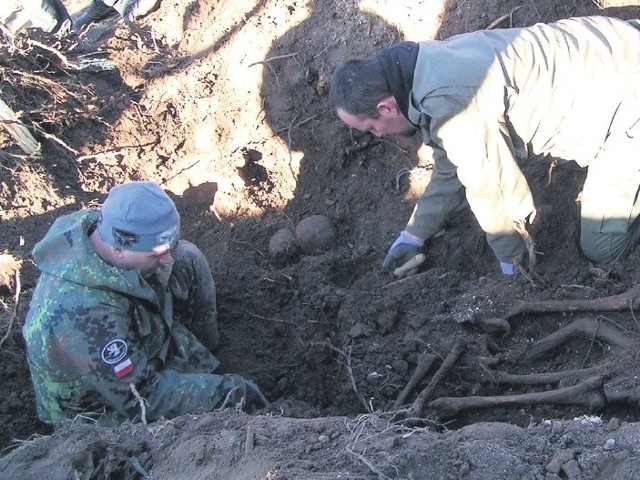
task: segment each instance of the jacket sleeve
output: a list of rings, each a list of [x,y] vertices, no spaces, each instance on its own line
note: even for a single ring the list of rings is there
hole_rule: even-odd
[[[506,120],[500,110],[503,104],[496,95],[493,102],[474,91],[470,91],[460,97],[444,92],[429,97],[429,110],[436,113],[429,120],[429,136],[436,149],[436,171],[433,179],[436,183],[427,187],[423,196],[418,203],[408,227],[410,232],[419,236],[418,227],[422,233],[434,230],[425,224],[430,221],[441,222],[448,213],[459,207],[462,187],[468,203],[484,232],[498,260],[507,262],[524,252],[523,240],[514,228],[514,222],[524,220],[535,212],[532,196],[526,180],[517,163],[515,151]],[[462,186],[455,189],[454,173]],[[433,208],[436,213],[426,213]]]
[[[439,232],[446,220],[466,206],[464,187],[460,182],[456,173],[456,167],[447,159],[445,151],[436,148],[434,152],[434,166],[430,181],[423,194],[418,200],[406,228],[408,232],[416,236],[427,240]]]
[[[102,404],[129,419],[140,418],[140,402],[131,385],[145,402],[146,420],[152,421],[162,417],[169,418],[184,414],[211,411],[221,404],[232,383],[227,377],[210,373],[185,373],[169,369],[163,369],[163,363],[155,353],[167,333],[157,331],[141,332],[136,330],[127,311],[109,306],[101,308],[91,308],[86,317],[75,315],[73,327],[59,332],[57,341],[58,359],[53,367],[64,373],[66,378],[72,379],[80,398],[73,399],[82,405],[90,403]]]

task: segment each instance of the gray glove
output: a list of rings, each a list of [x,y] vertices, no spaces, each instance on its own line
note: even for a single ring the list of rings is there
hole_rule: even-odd
[[[421,251],[425,241],[403,230],[391,246],[383,262],[382,267],[383,270],[392,270],[403,265]],[[417,272],[412,270],[405,275],[408,276],[412,275]]]
[[[246,394],[245,408],[243,409],[248,413],[252,413],[253,411],[261,409],[269,405],[269,402],[263,394],[255,383],[250,380],[245,380]]]
[[[269,404],[268,400],[264,396],[258,387],[254,382],[245,379],[241,376],[236,374],[228,374],[223,376],[225,377],[225,385],[228,389],[226,397],[222,403],[218,408],[222,409],[227,408],[233,408],[240,409],[248,413],[251,413],[256,410],[263,408]]]

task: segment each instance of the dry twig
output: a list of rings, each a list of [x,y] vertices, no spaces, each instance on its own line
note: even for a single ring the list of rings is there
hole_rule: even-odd
[[[392,480],[392,478],[384,474],[381,469],[370,460],[364,456],[364,452],[355,451],[359,445],[371,441],[373,437],[382,435],[382,434],[398,427],[395,425],[388,426],[381,431],[377,427],[377,420],[380,420],[380,415],[372,413],[358,416],[354,424],[348,423],[347,426],[353,439],[351,443],[346,448],[347,453],[355,458],[366,466],[370,470],[377,475],[378,480]],[[369,434],[370,429],[374,431],[374,434]],[[390,465],[393,468],[397,470],[394,466]],[[366,447],[362,449],[366,451]]]
[[[365,401],[364,397],[360,394],[356,384],[351,363],[351,347],[349,347],[348,352],[344,352],[344,351],[334,346],[329,343],[323,342],[318,343],[313,341],[312,345],[319,345],[328,348],[333,351],[339,354],[345,361],[339,361],[347,370],[350,382],[355,393],[358,398],[364,407],[368,412],[372,412],[371,406]]]
[[[509,19],[509,27],[513,27],[513,14],[519,10],[522,6],[517,6],[512,8],[510,12],[499,17],[488,25],[486,28],[488,31],[497,27],[506,20]]]
[[[140,407],[141,413],[141,420],[142,424],[146,426],[147,425],[146,412],[146,406],[144,398],[142,398],[137,389],[133,383],[130,383],[129,386]]]

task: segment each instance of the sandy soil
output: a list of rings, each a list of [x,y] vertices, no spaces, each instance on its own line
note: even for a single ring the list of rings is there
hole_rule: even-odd
[[[31,125],[42,144],[42,154],[26,158],[7,134],[0,132],[0,237],[5,249],[1,258],[0,383],[0,478],[167,479],[630,479],[640,471],[637,347],[640,343],[640,323],[628,305],[636,306],[640,250],[608,271],[594,269],[578,251],[578,203],[584,172],[544,159],[524,166],[540,211],[535,236],[540,278],[504,280],[473,216],[464,213],[426,248],[427,259],[418,275],[400,281],[379,270],[381,261],[430,177],[430,154],[417,138],[376,138],[349,131],[334,117],[327,100],[328,82],[335,67],[347,58],[366,55],[397,41],[439,38],[490,27],[520,26],[577,15],[600,14],[629,18],[640,16],[638,1],[545,0],[531,1],[499,0],[316,0],[165,0],[133,30],[113,20],[91,28],[67,55],[99,51],[118,68],[102,72],[70,71],[47,49],[20,44],[0,61],[3,75],[1,97]],[[241,373],[261,385],[272,404],[256,416],[230,410],[111,430],[88,426],[55,432],[37,419],[20,330],[38,273],[28,253],[58,215],[97,204],[111,185],[134,179],[156,179],[173,195],[182,216],[185,238],[197,244],[209,259],[217,284],[222,339],[220,371]],[[332,248],[308,254],[297,248],[275,258],[268,251],[273,234],[317,213],[329,217],[338,234]],[[415,386],[403,393],[418,364],[431,358],[434,362]],[[523,383],[523,375],[565,372],[564,376]],[[420,415],[410,415],[408,408],[418,401],[424,405]],[[550,342],[558,332],[567,332],[568,342]],[[86,2],[69,2],[74,15]],[[38,73],[39,82],[24,73]]]

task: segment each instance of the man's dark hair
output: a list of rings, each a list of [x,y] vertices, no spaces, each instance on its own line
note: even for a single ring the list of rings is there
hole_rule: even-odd
[[[330,88],[330,98],[334,109],[340,109],[353,115],[378,118],[377,106],[380,101],[392,95],[385,74],[382,64],[376,55],[365,59],[351,60],[346,62],[336,70],[332,78]]]

